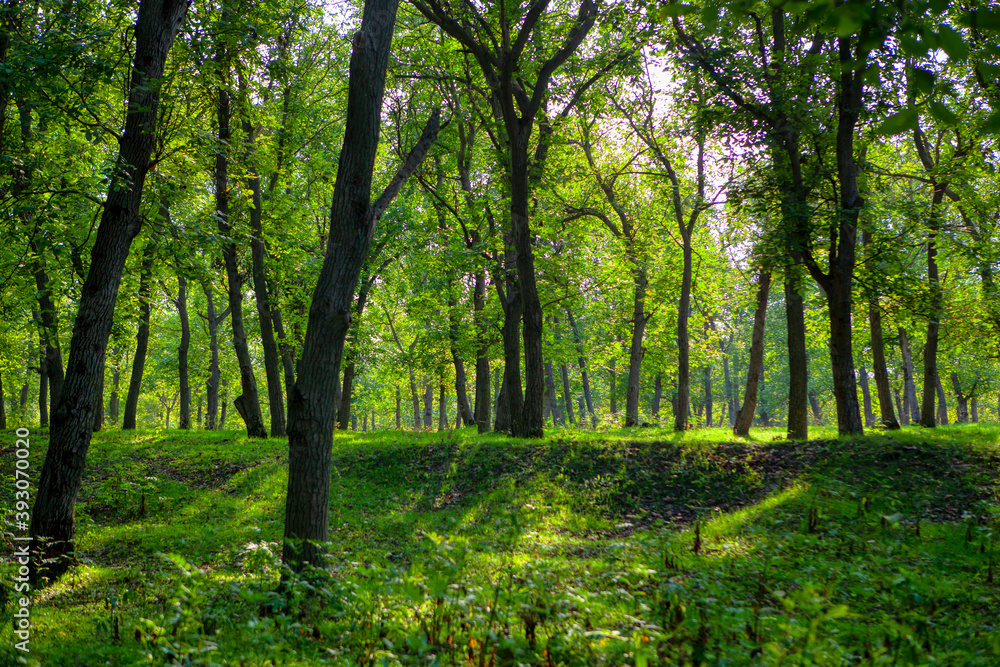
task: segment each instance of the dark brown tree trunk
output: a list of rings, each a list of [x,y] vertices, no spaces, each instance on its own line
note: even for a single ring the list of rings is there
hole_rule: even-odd
[[[439,395],[438,404],[439,408],[438,421],[438,432],[443,431],[448,429],[446,394],[446,387],[444,382],[439,383]]]
[[[5,394],[2,381],[2,375],[0,375],[0,429],[7,429],[7,420],[6,403]]]
[[[657,372],[655,376],[654,385],[654,390],[651,405],[651,416],[654,422],[658,422],[660,417],[660,410],[662,399],[662,373]]]
[[[220,318],[216,314],[212,287],[209,281],[205,280],[202,285],[206,298],[206,317],[209,336],[209,344],[211,357],[208,380],[206,382],[206,430],[215,430],[222,427],[218,420],[219,415],[220,367],[219,356],[218,327],[228,313],[228,308]]]
[[[951,376],[952,382],[957,404],[956,413],[956,423],[969,423],[969,412],[968,403],[969,397],[963,394],[960,381],[957,373],[952,371]]]
[[[900,426],[893,411],[892,397],[887,369],[880,308],[877,294],[871,294],[868,301],[869,313],[870,335],[874,366],[873,370],[878,397],[882,424],[889,430],[899,429]],[[866,230],[862,234],[862,241],[866,247],[871,244],[871,232]]]
[[[520,327],[522,304],[519,288],[512,274],[512,251],[509,247],[505,257],[506,285],[506,297],[500,296],[505,318],[502,327],[502,336],[504,355],[504,374],[496,409],[495,431],[520,436],[523,419],[524,398],[521,387],[521,374]]]
[[[632,427],[640,425],[639,412],[640,385],[642,361],[645,353],[643,344],[646,325],[648,321],[644,306],[648,280],[645,269],[635,268],[633,272],[634,287],[633,302],[633,313],[631,339],[629,353],[629,366],[626,390],[626,411],[624,427]]]
[[[429,382],[425,383],[423,399],[423,429],[428,431],[433,428],[433,384]]]
[[[136,348],[133,358],[132,369],[127,396],[124,408],[122,430],[135,430],[136,424],[138,403],[141,392],[142,381],[148,348],[151,309],[150,294],[152,269],[155,257],[156,242],[150,241],[144,247],[138,291],[138,297],[140,305],[139,325],[136,336]],[[161,217],[167,209],[166,205],[161,205]]]
[[[728,355],[724,350],[723,359],[724,381],[725,385],[727,416],[729,426],[732,427],[735,420],[734,394],[730,374]]]
[[[413,370],[409,369],[409,380],[413,413],[414,430],[420,430],[421,426],[421,412],[419,395],[417,390],[417,386]]]
[[[27,410],[29,391],[29,384],[26,380],[20,389],[19,404],[19,408],[21,417],[24,418]]]
[[[806,349],[804,311],[804,302],[792,267],[787,267],[784,286],[787,328],[787,345],[789,364],[788,415],[787,428],[787,439],[792,440],[808,440],[808,360]]]
[[[863,398],[865,414],[865,426],[869,428],[873,427],[875,422],[874,415],[872,409],[872,403],[869,385],[868,373],[863,364],[861,364],[858,370],[859,375],[861,379],[861,386]]]
[[[262,211],[263,201],[260,176],[252,165],[247,178],[247,186],[251,193],[250,225],[251,229],[251,271],[263,353],[270,415],[271,437],[282,437],[286,436],[285,412],[281,376],[281,364],[273,326],[274,317],[272,310],[265,265],[266,252],[262,226]],[[242,128],[246,137],[247,163],[251,165],[256,131],[249,119],[244,117],[242,121]],[[245,89],[244,78],[240,76],[240,89]]]
[[[215,58],[219,83],[217,90],[217,105],[218,143],[216,153],[214,177],[215,193],[215,213],[219,231],[227,240],[223,242],[222,253],[227,276],[228,290],[228,304],[230,309],[233,345],[239,367],[241,390],[239,412],[245,423],[250,438],[268,438],[261,414],[258,391],[244,325],[242,308],[243,302],[242,278],[239,272],[236,241],[232,239],[232,228],[229,217],[230,213],[228,177],[228,154],[231,140],[230,119],[230,98],[226,83],[229,57],[221,37],[217,37],[216,54]],[[222,22],[228,22],[230,13],[224,7]]]
[[[39,390],[38,394],[39,424],[40,428],[47,428],[49,424],[48,399],[48,376],[46,364],[44,341],[41,347],[41,352],[39,360]]]
[[[348,430],[352,413],[353,393],[353,383],[355,375],[355,364],[351,353],[349,350],[346,360],[347,362],[344,369],[339,410],[338,411],[338,421],[340,430]]]
[[[455,370],[455,381],[457,410],[462,420],[465,425],[471,425],[476,422],[473,413],[469,406],[467,391],[467,381],[464,363],[459,350],[459,323],[457,315],[457,299],[452,295],[449,299],[449,338],[453,363]]]
[[[767,268],[760,271],[758,279],[758,287],[747,374],[746,386],[743,401],[734,421],[734,434],[738,436],[747,437],[755,415],[758,389],[763,368],[764,338],[764,330],[771,279],[771,270]]]
[[[909,425],[909,415],[908,402],[901,399],[899,390],[897,386],[894,390],[894,395],[896,403],[896,407],[900,417],[902,425]]]
[[[616,375],[616,357],[612,357],[609,362],[609,412],[614,420],[617,416],[617,398]]]
[[[295,380],[295,354],[294,345],[288,342],[284,328],[280,309],[276,307],[272,307],[271,312],[274,325],[274,329],[277,337],[281,354],[286,397],[290,396]]]
[[[939,212],[944,196],[944,187],[938,184],[934,191],[931,211],[928,222],[928,234],[926,243],[927,253],[928,283],[931,294],[931,313],[928,320],[926,343],[924,349],[924,381],[920,424],[925,427],[934,427],[936,423],[935,399],[940,383],[937,370],[937,354],[939,338],[940,314],[942,297],[938,270],[936,240],[939,224]]]
[[[396,387],[396,406],[395,410],[396,426],[396,430],[401,430],[401,392],[399,388],[400,387]]]
[[[808,401],[814,417],[817,423],[822,422],[822,413],[818,398],[814,390],[810,389],[808,392]]]
[[[597,422],[596,414],[594,410],[588,371],[583,347],[582,338],[577,324],[571,311],[567,309],[567,316],[570,327],[573,333],[577,356],[578,365],[580,369],[583,394],[587,409],[591,419],[592,427],[596,428]],[[581,422],[583,417],[581,414]]]
[[[678,368],[677,377],[677,406],[674,427],[675,431],[683,431],[690,427],[688,420],[690,401],[690,346],[688,326],[690,311],[690,299],[692,275],[692,257],[691,238],[681,217],[678,215],[680,231],[682,236],[683,266],[677,320]]]
[[[98,387],[95,395],[94,406],[94,420],[92,428],[93,432],[98,432],[103,428],[104,416],[104,387],[105,381],[103,369],[98,378]]]
[[[219,424],[219,430],[224,429],[225,427],[229,401],[228,400],[229,395],[228,392],[228,378],[223,377],[221,381],[220,411]]]
[[[74,509],[92,433],[94,398],[113,321],[114,307],[122,274],[131,243],[141,228],[139,206],[155,140],[159,87],[168,53],[189,4],[181,0],[140,0],[134,35],[135,49],[124,131],[119,142],[119,154],[91,254],[90,268],[80,294],[79,310],[74,323],[67,374],[58,404],[54,408],[49,445],[41,473],[34,505],[30,530],[34,545],[44,545],[31,561],[31,579],[36,582],[40,576],[58,577],[72,563],[74,548]]]
[[[904,379],[904,402],[906,406],[904,409],[908,414],[909,418],[915,423],[921,423],[921,417],[920,408],[917,402],[914,375],[914,367],[912,362],[911,349],[906,331],[901,325],[899,328],[899,338],[903,363]],[[904,424],[908,420],[904,418]]]
[[[937,375],[935,390],[937,395],[936,420],[938,425],[948,425],[948,411],[945,392],[940,379],[940,375]]]
[[[296,570],[307,562],[321,567],[322,544],[327,538],[333,421],[337,410],[336,397],[339,393],[340,368],[357,284],[379,216],[409,176],[419,166],[438,131],[438,113],[433,114],[421,138],[379,199],[371,203],[372,176],[378,147],[385,79],[398,0],[366,0],[359,30],[354,34],[350,59],[346,119],[331,208],[329,243],[311,304],[299,375],[289,403],[289,469],[286,501],[283,561]]]
[[[108,415],[109,419],[112,424],[117,424],[119,417],[119,403],[120,371],[119,348],[112,348],[112,355],[114,361],[114,365],[112,369],[112,391],[109,403]]]
[[[180,413],[178,429],[191,429],[191,394],[189,380],[188,355],[190,343],[190,329],[187,304],[187,282],[184,276],[178,274],[178,296],[176,301],[181,325],[181,335],[178,350],[179,386],[180,390]]]
[[[57,405],[62,388],[64,375],[59,338],[59,328],[57,311],[50,292],[50,281],[36,252],[34,259],[34,274],[36,285],[40,319],[40,328],[43,344],[43,350],[45,361],[44,365],[49,396],[48,404],[54,407]]]
[[[485,274],[481,271],[477,271],[475,275],[474,302],[474,313],[477,330],[475,393],[475,402],[474,417],[479,434],[490,431],[491,396],[490,385],[489,348],[489,325],[485,318],[486,292],[487,286]]]

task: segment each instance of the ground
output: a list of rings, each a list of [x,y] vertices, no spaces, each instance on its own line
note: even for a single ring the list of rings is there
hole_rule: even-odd
[[[3,624],[0,662],[66,666],[127,665],[677,665],[804,664],[1000,665],[1000,562],[994,561],[1000,481],[1000,426],[968,426],[896,432],[842,440],[820,430],[821,439],[790,444],[778,429],[754,429],[752,440],[740,440],[717,428],[680,434],[654,429],[606,432],[554,430],[543,440],[516,441],[466,430],[434,434],[338,433],[334,447],[328,568],[282,581],[279,555],[288,447],[283,440],[251,441],[234,432],[102,432],[94,438],[77,510],[79,565],[60,581],[35,592],[30,654],[14,651],[10,621]],[[5,432],[0,442],[4,507],[13,501],[14,433]],[[45,433],[31,434],[31,473],[36,479],[44,456]],[[15,611],[10,563],[2,571],[4,615]],[[10,554],[15,531],[9,514],[5,541]]]

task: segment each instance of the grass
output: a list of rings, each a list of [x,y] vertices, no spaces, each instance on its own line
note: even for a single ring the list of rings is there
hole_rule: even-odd
[[[495,665],[993,665],[1000,664],[1000,559],[995,559],[1000,461],[1000,426],[970,425],[838,439],[832,431],[814,427],[815,441],[790,444],[779,429],[755,429],[749,441],[715,428],[678,434],[660,429],[601,431],[551,430],[544,440],[518,441],[466,430],[444,433],[337,433],[331,486],[329,570],[278,585],[287,448],[282,440],[250,441],[235,432],[109,431],[95,435],[76,512],[81,563],[59,582],[34,593],[32,653],[16,656],[9,622],[3,625],[0,661],[48,665]],[[13,453],[3,448],[1,497],[11,506]],[[32,473],[40,472],[45,442],[41,433],[32,436]],[[4,615],[13,613],[10,564],[2,574]]]

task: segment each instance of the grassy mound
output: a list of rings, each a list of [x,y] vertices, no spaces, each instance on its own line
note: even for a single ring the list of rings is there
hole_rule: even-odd
[[[95,438],[77,511],[80,565],[60,581],[34,593],[32,653],[18,656],[12,648],[11,622],[5,623],[0,658],[44,665],[650,665],[855,665],[1000,665],[1000,559],[995,558],[1000,470],[1000,427],[950,427],[840,440],[831,436],[801,444],[782,441],[777,430],[758,429],[755,441],[736,441],[720,429],[678,434],[655,429],[597,433],[554,430],[545,441],[518,441],[460,431],[444,434],[338,433],[334,447],[328,568],[281,583],[280,550],[287,455],[284,441],[251,442],[233,432],[105,432]],[[13,453],[3,450],[1,498],[13,500]],[[37,477],[44,454],[44,435],[32,438],[32,471]],[[2,571],[5,615],[13,613],[10,564]]]

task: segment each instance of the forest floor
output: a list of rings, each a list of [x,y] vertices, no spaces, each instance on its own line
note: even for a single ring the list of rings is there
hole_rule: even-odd
[[[120,665],[494,665],[967,665],[1000,665],[1000,559],[994,557],[1000,532],[1000,425],[970,425],[837,439],[831,429],[813,428],[817,440],[790,444],[779,429],[754,429],[751,440],[736,439],[720,428],[677,434],[666,430],[586,431],[551,429],[545,440],[517,441],[466,430],[440,433],[337,433],[334,446],[328,569],[278,586],[288,445],[283,440],[249,441],[238,432],[106,431],[94,435],[76,514],[80,565],[55,584],[34,592],[30,654],[13,650],[14,566],[7,557],[0,570],[3,610],[0,663],[75,666]],[[14,433],[0,432],[1,499],[7,512],[6,553],[12,553]],[[45,433],[31,437],[32,489],[44,459]]]

